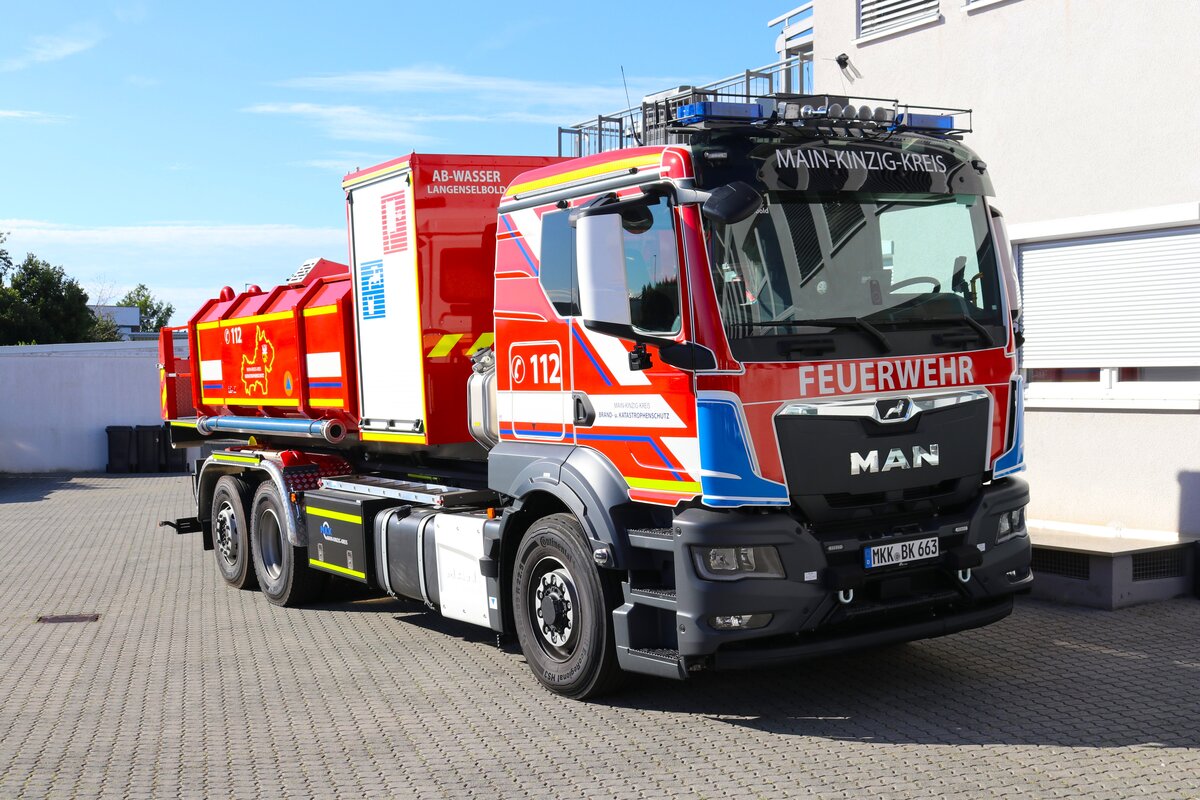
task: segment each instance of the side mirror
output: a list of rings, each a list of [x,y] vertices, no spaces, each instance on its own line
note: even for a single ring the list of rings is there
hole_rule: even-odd
[[[577,257],[580,294],[581,316],[586,320],[628,327],[632,325],[629,294],[626,282],[622,217],[617,214],[580,215],[577,221]]]
[[[748,219],[762,207],[763,197],[756,189],[743,181],[737,181],[714,189],[702,206],[701,211],[706,218],[721,224],[734,224]]]

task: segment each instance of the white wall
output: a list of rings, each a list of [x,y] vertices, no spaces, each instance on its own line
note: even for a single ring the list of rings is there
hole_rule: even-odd
[[[855,44],[858,4],[852,0],[816,0],[814,8],[814,74],[816,91],[974,109],[974,132],[965,140],[989,166],[999,206],[1012,224],[1122,211],[1200,200],[1200,107],[1192,94],[1200,82],[1200,1],[1177,0],[1131,3],[1126,0],[1010,0],[964,11],[964,0],[940,0],[941,21],[872,41]],[[850,69],[840,70],[835,58],[843,52],[850,57]]]
[[[1200,414],[1179,412],[1103,412],[1076,410],[1026,410],[1026,457],[1029,468],[1025,478],[1031,483],[1030,519],[1200,535]]]
[[[0,347],[0,472],[19,473],[63,471],[103,471],[107,464],[107,440],[105,428],[110,425],[151,425],[160,423],[159,388],[156,342],[102,343]]]

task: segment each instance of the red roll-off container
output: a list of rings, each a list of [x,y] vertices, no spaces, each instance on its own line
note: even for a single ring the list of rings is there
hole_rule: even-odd
[[[340,420],[350,430],[357,430],[358,410],[351,275],[347,265],[321,259],[306,265],[293,281],[264,292],[255,285],[238,294],[227,286],[217,298],[207,301],[188,322],[192,372],[192,399],[199,416],[240,415]]]

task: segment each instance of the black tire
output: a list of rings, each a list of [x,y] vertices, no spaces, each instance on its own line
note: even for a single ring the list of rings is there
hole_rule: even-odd
[[[211,506],[211,520],[214,550],[218,571],[224,581],[235,588],[252,590],[258,587],[251,549],[249,526],[247,517],[251,491],[243,480],[231,475],[220,477],[215,486]]]
[[[307,548],[294,546],[288,541],[285,526],[286,513],[282,498],[273,481],[267,479],[257,488],[251,508],[251,541],[254,564],[261,590],[271,604],[292,607],[316,600],[326,582],[326,574],[309,568]]]
[[[579,523],[569,514],[554,514],[536,521],[518,546],[511,585],[514,617],[519,644],[536,678],[552,692],[576,699],[588,699],[615,690],[625,678],[617,663],[611,613],[619,594],[613,576],[602,574],[595,565]]]

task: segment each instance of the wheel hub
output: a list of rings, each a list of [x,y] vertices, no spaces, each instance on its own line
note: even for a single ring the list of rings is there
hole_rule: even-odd
[[[231,563],[236,561],[238,550],[236,531],[236,517],[233,508],[226,503],[219,511],[216,518],[214,528],[214,536],[217,549],[225,560]]]
[[[543,638],[555,647],[562,647],[569,639],[573,629],[573,614],[572,587],[570,574],[561,568],[547,573],[539,580],[535,603],[536,615],[540,622],[540,632]]]

